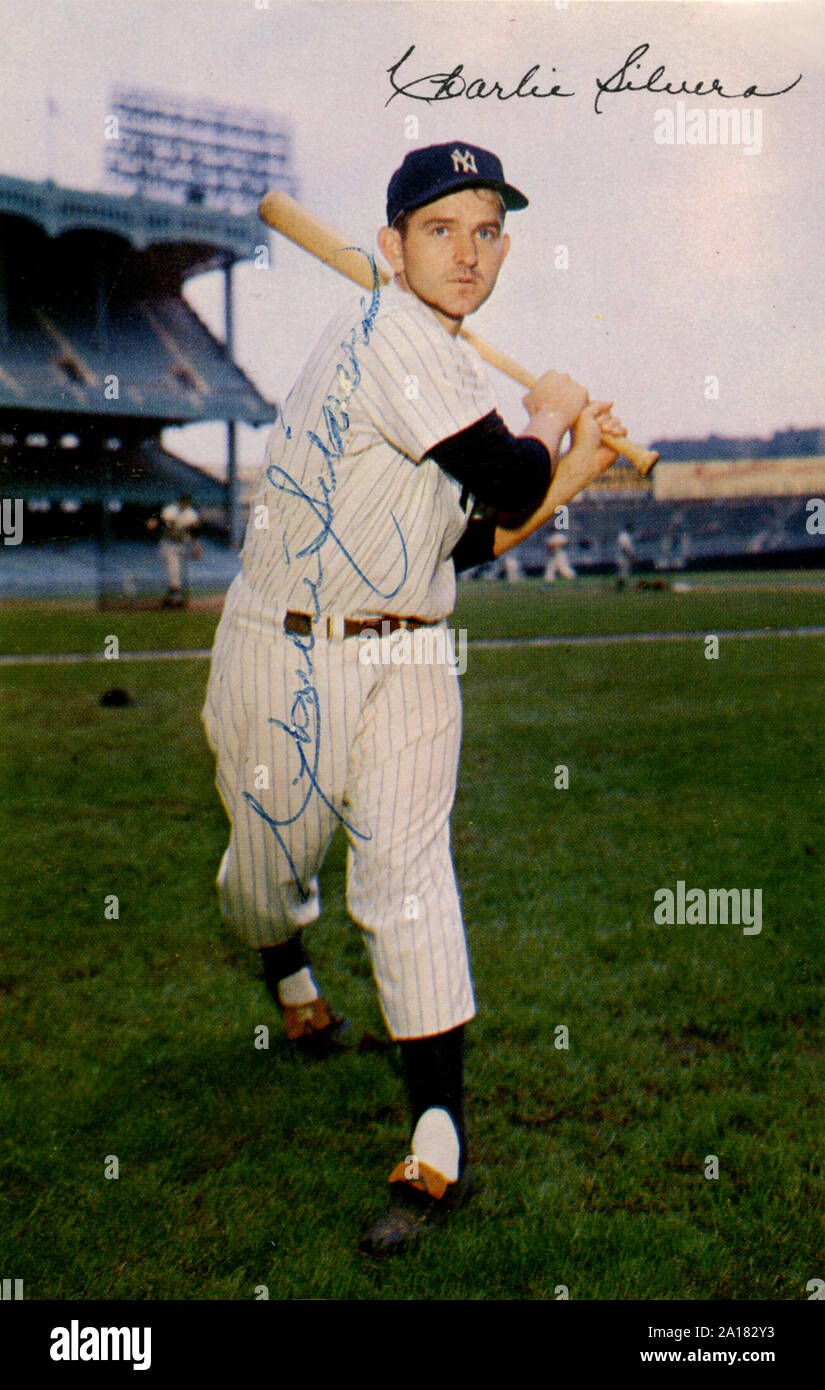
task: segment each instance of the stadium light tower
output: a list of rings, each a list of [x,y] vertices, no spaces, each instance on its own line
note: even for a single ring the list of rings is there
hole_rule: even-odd
[[[297,192],[293,170],[291,128],[283,118],[262,110],[221,106],[206,100],[193,100],[155,91],[118,86],[111,90],[106,131],[105,164],[107,184],[113,191],[192,204],[243,215],[254,211],[267,189],[278,188],[293,195]]]

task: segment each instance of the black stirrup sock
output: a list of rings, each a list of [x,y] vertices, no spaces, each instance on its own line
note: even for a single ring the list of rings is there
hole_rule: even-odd
[[[460,1168],[463,1168],[466,1156],[466,1135],[464,1105],[463,1067],[464,1053],[464,1024],[450,1031],[424,1038],[403,1040],[399,1043],[411,1107],[414,1126],[424,1112],[432,1107],[445,1108],[454,1120],[460,1143]]]
[[[310,963],[302,938],[302,934],[300,930],[285,943],[260,949],[264,972],[265,983],[274,1000],[279,1003],[278,984],[284,979],[295,974]]]

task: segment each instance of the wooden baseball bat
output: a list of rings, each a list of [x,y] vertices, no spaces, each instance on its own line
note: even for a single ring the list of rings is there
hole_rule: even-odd
[[[283,192],[273,191],[263,197],[258,212],[264,222],[343,275],[368,290],[373,290],[372,268],[366,252],[346,240],[338,231],[314,216],[309,210]],[[460,333],[485,361],[529,389],[535,385],[537,378],[513,360],[463,327]],[[630,461],[642,475],[646,475],[658,459],[658,454],[643,447],[626,438],[603,434],[602,439],[607,446]],[[378,277],[381,285],[389,283],[392,278],[388,271],[378,268]]]

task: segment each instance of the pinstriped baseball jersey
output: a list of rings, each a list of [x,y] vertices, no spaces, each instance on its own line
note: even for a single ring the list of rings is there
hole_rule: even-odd
[[[434,445],[473,424],[497,407],[480,358],[467,344],[449,334],[430,309],[412,295],[392,285],[382,290],[377,313],[369,324],[359,300],[330,322],[284,408],[285,426],[276,426],[270,438],[261,484],[254,498],[242,556],[243,578],[267,606],[360,618],[387,612],[438,620],[453,611],[456,577],[449,555],[466,524],[460,485],[425,455]],[[268,521],[268,531],[255,525],[262,514]]]

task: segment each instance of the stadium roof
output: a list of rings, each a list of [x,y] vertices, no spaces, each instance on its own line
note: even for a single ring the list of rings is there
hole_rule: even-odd
[[[23,217],[40,226],[51,238],[75,229],[88,229],[118,235],[139,251],[162,242],[176,245],[183,277],[215,268],[233,260],[252,258],[266,234],[256,213],[241,215],[196,205],[167,202],[142,197],[64,188],[51,181],[36,182],[0,175],[0,215]]]
[[[234,362],[228,349],[210,332],[180,293],[186,276],[250,255],[264,233],[256,217],[133,197],[77,191],[0,176],[0,408],[135,417],[172,424],[234,419],[254,424],[271,422],[278,413]]]

